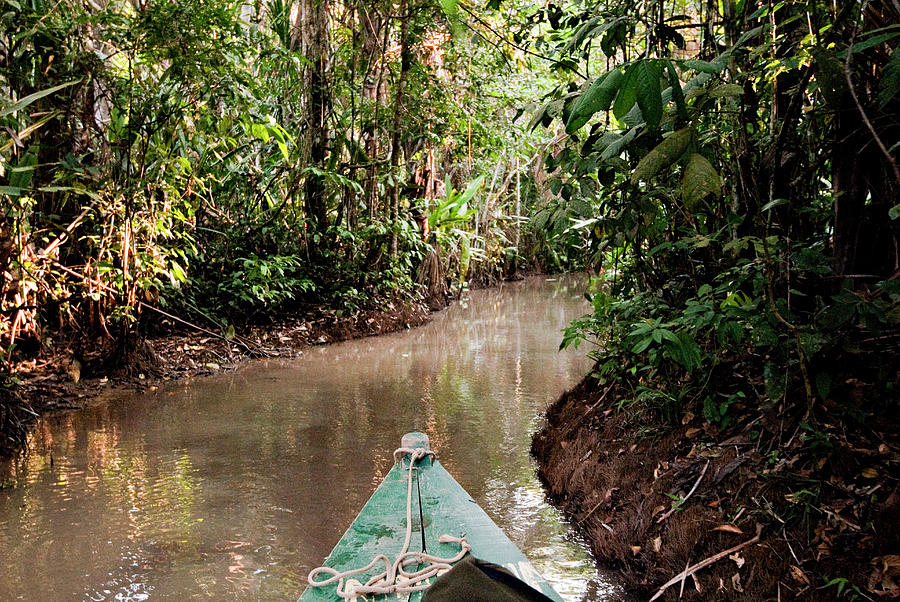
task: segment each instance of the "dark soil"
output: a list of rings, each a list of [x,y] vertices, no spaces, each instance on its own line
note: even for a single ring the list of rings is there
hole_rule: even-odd
[[[16,363],[12,375],[19,383],[13,390],[0,388],[0,457],[9,456],[18,450],[30,425],[39,415],[85,407],[112,390],[153,390],[162,382],[234,369],[241,361],[254,357],[297,357],[307,347],[396,331],[421,325],[429,320],[429,310],[423,303],[415,301],[402,304],[390,303],[376,310],[364,310],[350,316],[342,316],[337,311],[313,307],[297,316],[283,318],[273,323],[250,326],[228,340],[211,332],[202,332],[166,319],[155,325],[156,335],[143,339],[131,339],[127,345],[114,344],[108,340],[74,340],[58,343]]]
[[[897,406],[869,426],[851,430],[836,404],[821,408],[814,428],[801,427],[801,417],[773,409],[723,431],[690,415],[683,425],[652,424],[616,407],[621,397],[589,377],[549,408],[547,426],[535,436],[532,450],[539,463],[539,474],[553,499],[585,535],[600,566],[618,571],[627,591],[648,600],[675,576],[692,572],[666,588],[659,599],[713,600],[774,600],[895,599],[900,597],[900,474],[900,443]],[[701,569],[688,570],[706,559]]]

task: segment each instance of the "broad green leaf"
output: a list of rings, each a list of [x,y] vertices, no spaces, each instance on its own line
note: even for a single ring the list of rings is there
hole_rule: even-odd
[[[465,191],[461,194],[457,200],[458,203],[462,206],[466,204],[474,198],[474,197],[481,188],[484,182],[485,176],[481,176],[471,182],[470,182]]]
[[[630,143],[637,135],[638,128],[634,127],[625,134],[616,140],[610,143],[601,154],[601,160],[607,160],[619,156],[626,145]]]
[[[536,111],[532,119],[527,126],[528,131],[534,130],[537,126],[539,124],[546,121],[548,126],[550,120],[558,114],[562,108],[564,101],[563,99],[558,99],[554,100],[549,100]]]
[[[834,106],[840,106],[842,95],[848,90],[842,63],[831,49],[819,48],[814,48],[810,51],[814,59],[815,78],[821,92],[827,102]]]
[[[688,117],[685,99],[681,86],[681,83],[673,64],[670,60],[666,62],[669,83],[671,87],[671,96],[675,103],[678,119],[683,121],[687,121]]]
[[[854,53],[862,52],[868,49],[890,40],[900,35],[900,31],[891,32],[875,35],[866,40],[854,44],[851,49],[846,49],[838,54],[838,58],[845,58],[850,50]]]
[[[673,133],[667,137],[644,157],[638,164],[631,178],[631,182],[635,184],[640,181],[647,181],[664,169],[678,161],[690,144],[693,138],[693,128],[684,128]]]
[[[654,129],[658,127],[662,116],[662,105],[660,79],[661,71],[656,61],[645,60],[640,62],[636,76],[637,82],[637,95],[636,99],[646,123]]]
[[[27,189],[31,186],[34,173],[34,169],[21,169],[13,171],[9,174],[8,182],[11,187],[21,189]],[[25,154],[20,159],[16,167],[30,167],[32,168],[38,164],[37,158],[38,150],[36,146],[31,146]]]
[[[788,204],[788,199],[783,198],[779,198],[771,201],[765,204],[760,210],[761,212],[765,212],[782,205]]]
[[[722,182],[718,173],[709,161],[703,156],[697,153],[693,153],[688,160],[682,184],[682,191],[683,201],[687,209],[693,213],[701,202],[707,195],[720,195],[722,190]]]
[[[628,67],[623,76],[613,108],[613,112],[616,118],[620,120],[629,112],[635,103],[637,98],[637,66],[641,63],[634,63]]]
[[[717,62],[709,62],[701,60],[690,59],[682,61],[682,64],[685,68],[694,70],[705,73],[714,74],[721,73],[724,69],[724,64]]]
[[[457,36],[463,32],[463,28],[459,16],[459,0],[440,0],[441,7],[451,26],[453,33]]]
[[[615,69],[598,77],[583,95],[579,98],[570,115],[566,125],[566,132],[570,134],[584,126],[595,113],[608,110],[623,78],[621,70]]]
[[[743,93],[743,89],[740,85],[728,83],[730,84],[722,84],[709,90],[709,95],[714,98],[720,98],[732,96],[739,96]]]
[[[884,68],[879,90],[878,101],[882,108],[886,108],[900,92],[900,48],[897,48],[894,52]]]
[[[20,110],[39,99],[49,95],[57,91],[80,82],[81,80],[79,79],[46,89],[29,95],[10,106],[4,109],[0,110],[0,118],[4,117],[10,114]]]
[[[251,135],[255,138],[261,140],[265,143],[269,142],[270,138],[268,130],[264,125],[255,123],[251,125]]]

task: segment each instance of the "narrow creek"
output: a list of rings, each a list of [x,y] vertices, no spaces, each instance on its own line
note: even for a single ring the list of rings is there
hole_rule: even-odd
[[[405,431],[426,431],[443,464],[567,600],[612,600],[616,591],[545,499],[527,450],[546,405],[581,378],[590,365],[580,352],[557,352],[562,326],[588,309],[582,295],[584,280],[576,275],[555,279],[533,278],[470,294],[420,329],[307,350],[299,360],[251,362],[234,372],[163,387],[152,393],[117,398],[92,408],[39,421],[26,457],[0,467],[0,600],[295,599],[304,588],[306,574],[323,560],[390,467],[392,453]]]

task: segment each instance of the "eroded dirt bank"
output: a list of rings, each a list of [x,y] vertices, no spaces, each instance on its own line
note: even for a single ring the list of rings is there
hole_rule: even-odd
[[[184,328],[174,331],[175,323],[161,325],[160,333],[149,338],[118,366],[110,367],[108,359],[111,352],[107,340],[61,342],[33,357],[18,362],[13,373],[20,383],[14,391],[0,390],[0,394],[15,396],[0,405],[0,458],[15,453],[30,424],[40,415],[84,407],[118,390],[153,390],[163,381],[182,379],[234,368],[239,362],[255,357],[296,357],[310,346],[387,333],[422,325],[430,319],[430,311],[423,302],[413,301],[403,304],[390,303],[376,310],[361,311],[351,316],[342,316],[331,310],[316,308],[294,317],[281,319],[270,324],[251,326],[227,340],[213,333]]]
[[[621,397],[588,377],[549,408],[546,427],[534,437],[532,452],[539,462],[539,474],[553,499],[585,535],[600,566],[618,571],[627,590],[641,598],[712,600],[774,600],[895,599],[900,597],[900,501],[897,414],[880,417],[878,426],[866,432],[840,432],[828,422],[830,409],[825,407],[814,429],[821,441],[817,447],[799,417],[774,409],[724,431],[690,415],[683,425],[652,426],[625,410],[616,410]]]

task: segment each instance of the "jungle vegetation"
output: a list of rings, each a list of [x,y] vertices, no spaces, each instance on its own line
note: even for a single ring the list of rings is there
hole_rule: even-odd
[[[15,387],[14,365],[75,337],[106,341],[112,359],[122,362],[164,313],[231,337],[246,321],[273,319],[314,303],[347,313],[414,296],[436,305],[471,281],[490,282],[529,267],[593,270],[592,313],[574,322],[564,333],[563,347],[592,340],[596,382],[622,390],[620,406],[653,427],[696,417],[723,431],[773,410],[792,416],[810,453],[802,461],[816,467],[838,433],[867,431],[880,416],[896,423],[900,310],[900,7],[895,1],[653,0],[483,1],[229,0],[0,0],[0,368],[6,388]]]

